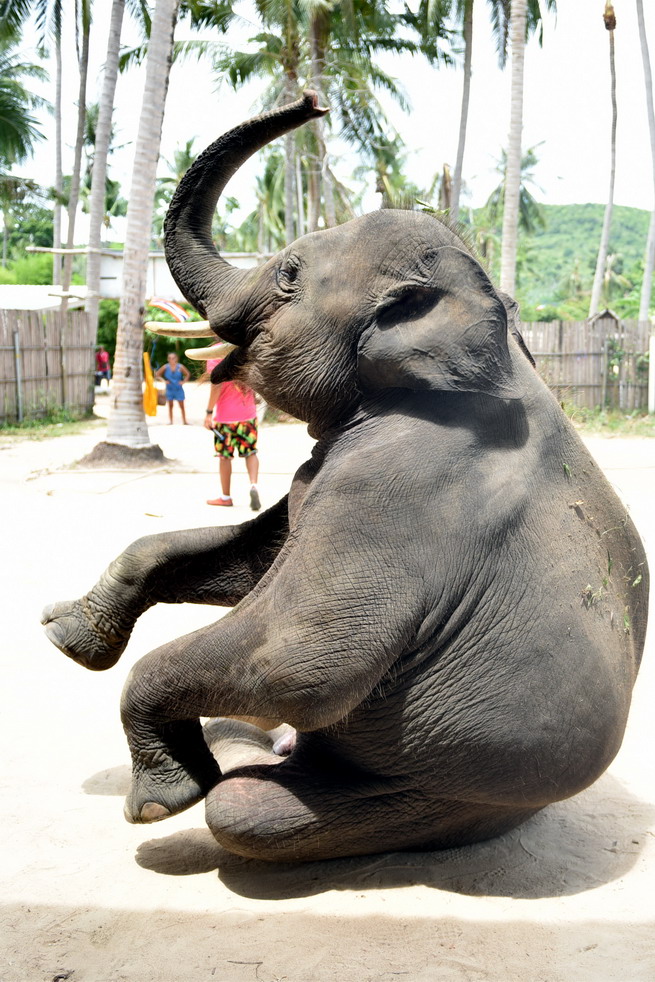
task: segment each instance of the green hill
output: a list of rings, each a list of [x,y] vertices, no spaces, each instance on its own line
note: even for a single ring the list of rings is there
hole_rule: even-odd
[[[583,289],[590,290],[593,279],[604,214],[604,206],[600,204],[583,204],[579,205],[548,205],[542,206],[547,225],[528,240],[530,273],[524,280],[522,292],[526,302],[533,304],[551,304],[567,293],[564,285],[577,268]],[[617,256],[615,271],[629,277],[637,273],[640,280],[650,216],[647,211],[623,206],[614,206],[609,251]]]
[[[605,209],[603,204],[580,204],[576,205],[541,205],[540,209],[545,221],[544,227],[529,235],[521,232],[518,245],[516,298],[520,303],[524,319],[552,318],[575,319],[586,316],[595,269]],[[650,212],[630,207],[614,206],[608,256],[611,271],[609,290],[602,300],[624,317],[636,317],[643,274],[643,262],[650,218]],[[491,225],[486,209],[478,209],[471,214],[471,234],[482,254],[481,259],[497,283],[499,277],[501,229]]]

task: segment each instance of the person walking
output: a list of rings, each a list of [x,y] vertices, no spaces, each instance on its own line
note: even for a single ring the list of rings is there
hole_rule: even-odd
[[[166,397],[169,414],[169,425],[173,424],[173,404],[176,400],[180,407],[183,424],[188,426],[185,410],[185,395],[183,386],[190,378],[190,374],[186,367],[179,362],[176,354],[171,352],[167,357],[167,364],[160,367],[155,374],[158,379],[163,377],[166,382]]]
[[[104,346],[99,345],[95,356],[96,360],[95,385],[100,386],[103,379],[107,381],[107,385],[111,379],[110,358],[109,354]]]
[[[250,481],[250,508],[257,512],[261,506],[257,483],[259,467],[257,452],[257,440],[258,436],[255,395],[252,389],[235,382],[224,382],[211,386],[204,423],[205,427],[213,432],[215,452],[219,459],[219,475],[222,493],[215,499],[206,500],[208,505],[230,507],[234,504],[231,495],[232,460],[235,452],[243,458]],[[207,370],[209,374],[222,359],[207,360]]]

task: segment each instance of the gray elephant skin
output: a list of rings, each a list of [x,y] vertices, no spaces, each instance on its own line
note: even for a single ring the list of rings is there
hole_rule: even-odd
[[[181,291],[234,350],[214,371],[213,381],[240,380],[260,392],[267,402],[307,422],[317,444],[283,500],[245,524],[143,537],[119,556],[82,600],[54,604],[43,613],[48,636],[63,652],[91,670],[107,669],[118,660],[138,616],[152,604],[190,602],[232,607],[218,622],[156,649],[135,663],[125,684],[121,712],[134,768],[125,814],[131,823],[161,820],[205,798],[207,824],[220,844],[233,854],[267,860],[309,860],[403,849],[454,847],[502,834],[547,805],[580,792],[603,774],[621,745],[646,630],[648,573],[643,547],[630,518],[529,360],[518,333],[515,305],[499,294],[460,238],[430,214],[387,209],[302,237],[256,270],[236,270],[217,253],[210,238],[212,213],[228,179],[255,150],[324,112],[311,92],[297,102],[249,121],[222,136],[200,156],[180,184],[166,220],[166,256]],[[211,743],[231,717],[286,723],[298,732],[292,753],[280,758],[264,742],[252,761],[220,768]]]

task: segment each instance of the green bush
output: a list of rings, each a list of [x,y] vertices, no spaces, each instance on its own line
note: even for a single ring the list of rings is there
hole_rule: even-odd
[[[119,300],[109,299],[99,300],[99,310],[97,339],[97,344],[102,344],[109,353],[112,365],[114,359],[116,340],[119,305]]]
[[[169,352],[175,352],[180,360],[189,370],[194,379],[205,372],[205,363],[187,359],[184,354],[185,349],[193,347],[204,347],[212,342],[207,339],[176,339],[154,334],[145,329],[143,344],[143,350],[149,352],[153,371],[165,363]],[[97,344],[102,344],[109,353],[112,365],[114,361],[119,309],[119,300],[106,299],[99,302],[99,318],[97,338]],[[173,324],[169,315],[155,308],[146,307],[144,320],[156,320]],[[195,320],[200,317],[186,305]]]
[[[0,285],[13,284],[17,283],[16,282],[14,271],[0,266]]]
[[[19,284],[42,285],[52,284],[53,260],[51,254],[38,253],[24,256],[13,263],[11,270],[14,276],[14,282]]]

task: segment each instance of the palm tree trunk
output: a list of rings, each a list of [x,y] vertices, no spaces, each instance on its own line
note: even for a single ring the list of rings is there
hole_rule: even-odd
[[[317,189],[318,201],[311,214],[308,231],[315,231],[318,227],[318,220],[320,213],[320,199],[322,186],[325,209],[325,223],[328,228],[336,226],[333,180],[329,169],[323,119],[319,118],[312,122],[317,148],[317,156],[313,176]],[[329,35],[329,12],[324,6],[314,10],[310,27],[312,87],[317,93],[321,105],[325,105],[325,50]]]
[[[309,169],[307,178],[308,188],[307,217],[307,231],[312,232],[318,230],[321,209],[320,182],[321,172],[317,168],[316,163],[319,156],[313,156],[309,164]]]
[[[93,163],[90,205],[89,234],[86,281],[87,285],[86,311],[88,315],[90,340],[96,342],[98,319],[102,230],[105,206],[107,160],[110,139],[114,97],[117,80],[121,30],[125,0],[113,0],[102,89],[100,99]]]
[[[55,37],[55,52],[56,70],[55,93],[55,182],[54,187],[55,201],[53,211],[53,249],[61,249],[62,244],[61,225],[62,206],[61,201],[63,186],[62,143],[62,69],[61,46],[61,35],[59,31]],[[53,284],[62,284],[62,256],[56,251],[53,255]]]
[[[148,447],[150,443],[143,407],[142,387],[143,315],[154,196],[162,127],[171,63],[173,40],[179,0],[158,0],[154,12],[148,49],[145,84],[133,167],[124,252],[122,294],[119,308],[117,342],[113,372],[113,387],[107,441],[135,448]]]
[[[296,225],[297,231],[297,237],[302,236],[305,232],[304,197],[303,192],[302,169],[300,156],[296,155],[296,181],[297,203],[297,221]]]
[[[653,272],[655,265],[655,113],[653,101],[653,91],[652,76],[643,9],[643,0],[636,0],[639,31],[644,72],[652,160],[654,191],[654,204],[650,222],[644,262],[644,274],[642,282],[639,313],[639,321],[648,320],[652,286]]]
[[[288,132],[284,138],[285,160],[284,180],[285,200],[285,230],[286,244],[291,243],[295,238],[295,137],[293,132]],[[285,104],[291,103],[295,100],[294,84],[293,80],[288,74],[285,81]]]
[[[524,64],[527,8],[526,0],[512,0],[510,30],[511,60],[512,60],[510,126],[508,143],[502,235],[500,286],[503,291],[511,295],[515,292],[520,187],[521,175],[521,150]]]
[[[463,27],[464,51],[464,73],[459,134],[457,154],[452,186],[452,201],[451,216],[454,221],[458,222],[464,152],[465,148],[470,91],[472,55],[473,7],[474,0],[465,0]]]
[[[605,21],[609,34],[612,121],[611,126],[611,147],[610,182],[608,198],[606,205],[594,279],[592,289],[589,313],[590,317],[597,313],[599,309],[607,259],[612,218],[616,163],[616,140],[617,118],[616,85],[615,55],[614,48],[614,28],[615,22],[613,9],[611,3],[606,3],[605,14]]]
[[[90,16],[87,12],[83,17],[82,44],[79,67],[80,73],[78,100],[78,120],[76,138],[74,162],[68,208],[67,250],[73,249],[74,245],[75,224],[80,190],[82,152],[84,140],[86,113],[86,91],[88,67],[90,27]],[[70,251],[64,256],[62,280],[62,293],[66,293],[70,287],[73,257]],[[61,306],[62,313],[66,312],[68,305],[68,298],[63,296]]]

